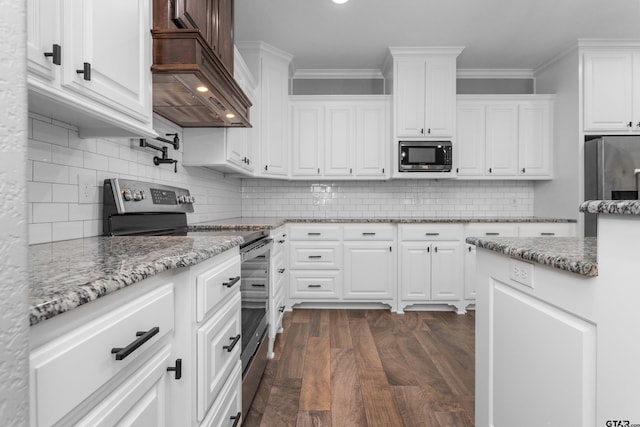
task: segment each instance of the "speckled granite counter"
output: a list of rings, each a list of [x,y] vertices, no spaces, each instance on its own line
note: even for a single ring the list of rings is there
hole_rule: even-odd
[[[580,205],[580,212],[603,214],[632,215],[640,215],[640,200],[592,200],[590,201],[586,201]]]
[[[559,237],[510,238],[486,238],[468,237],[466,242],[482,248],[501,253],[511,257],[534,262],[589,277],[598,276],[597,257],[597,238]]]
[[[97,237],[34,245],[29,247],[30,261],[30,324],[33,325],[166,270],[194,265],[243,243],[242,237],[224,236],[212,236],[205,233],[199,236],[114,237]]]
[[[190,230],[196,231],[209,230],[240,229],[273,229],[278,227],[287,223],[391,223],[404,224],[427,223],[544,223],[575,223],[575,220],[555,218],[536,218],[532,217],[510,218],[441,218],[437,217],[421,218],[251,218],[244,217],[238,218],[194,224],[190,226]]]

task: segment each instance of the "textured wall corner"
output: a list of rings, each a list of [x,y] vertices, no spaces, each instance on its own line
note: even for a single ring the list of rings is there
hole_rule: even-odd
[[[27,111],[26,88],[26,21],[25,17],[26,1],[0,0],[0,39],[4,41],[0,45],[0,129],[0,192],[3,196],[0,200],[0,423],[4,426],[28,426],[29,403],[28,396],[28,303],[26,181]]]

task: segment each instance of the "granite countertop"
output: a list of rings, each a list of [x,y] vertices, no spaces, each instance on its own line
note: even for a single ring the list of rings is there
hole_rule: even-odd
[[[199,235],[192,236],[159,236],[149,237],[141,236],[95,237],[33,245],[29,247],[30,265],[30,324],[33,325],[169,269],[191,266],[221,253],[244,242],[242,236],[212,236],[205,233]]]
[[[591,200],[583,202],[579,208],[580,212],[602,214],[634,215],[640,215],[640,200]]]
[[[431,223],[575,223],[576,220],[557,218],[538,218],[534,217],[506,218],[445,218],[437,217],[415,218],[394,218],[390,217],[384,218],[258,218],[242,217],[230,219],[200,223],[190,225],[190,230],[195,231],[225,229],[273,229],[278,227],[287,223],[387,223],[408,224]]]
[[[475,245],[480,248],[491,250],[508,256],[549,266],[589,277],[598,276],[597,257],[597,238],[559,237],[507,238],[488,238],[468,237],[465,242]]]

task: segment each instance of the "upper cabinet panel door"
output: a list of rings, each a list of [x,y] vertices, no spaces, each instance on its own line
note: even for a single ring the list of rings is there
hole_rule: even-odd
[[[288,107],[288,63],[270,58],[261,58],[260,63],[261,70],[260,75],[261,94],[260,98],[262,105],[261,110],[260,127],[261,155],[264,175],[287,176],[289,172],[288,125],[287,113]]]
[[[79,93],[137,119],[147,121],[151,116],[151,45],[150,22],[151,12],[149,0],[114,0],[107,2],[96,0],[64,0],[64,20],[65,24],[62,85],[68,89]]]
[[[217,13],[217,0],[178,0],[174,2],[173,18],[180,27],[184,28],[199,29],[203,37],[213,46],[214,38],[213,40],[212,30],[214,27],[213,19],[216,19],[213,15],[214,9]]]
[[[520,104],[519,109],[519,124],[518,128],[519,136],[519,152],[518,174],[526,176],[547,176],[551,174],[551,143],[552,139],[551,110],[551,104],[547,102],[529,102]]]
[[[425,84],[426,90],[426,114],[424,136],[432,136],[453,137],[455,122],[456,102],[455,94],[456,90],[456,66],[455,59],[447,58],[429,58],[426,63],[426,80]]]
[[[352,160],[355,142],[354,127],[354,108],[349,105],[328,105],[326,109],[325,138],[325,169],[323,172],[325,176],[342,176],[344,177],[353,175],[353,167]]]
[[[321,151],[320,147],[322,143],[323,133],[322,124],[324,123],[323,116],[323,107],[320,105],[293,105],[291,109],[292,111],[292,135],[291,140],[293,157],[292,168],[292,176],[320,176],[319,161],[321,157]]]
[[[217,22],[217,46],[216,53],[221,61],[231,74],[233,76],[234,48],[233,21],[233,0],[217,0],[218,5]]]
[[[484,103],[469,103],[459,102],[457,108],[457,136],[453,158],[456,165],[457,175],[462,176],[485,176],[485,107]]]
[[[584,127],[586,131],[613,130],[633,130],[633,86],[632,82],[633,74],[633,56],[631,52],[624,51],[584,53]]]
[[[495,104],[487,105],[486,110],[486,154],[485,173],[490,176],[517,176],[518,148],[518,105],[514,103],[508,104],[504,104]]]
[[[60,53],[59,57],[61,60],[62,54],[60,27],[61,9],[59,0],[27,0],[27,63],[28,71],[48,81],[53,81],[56,77],[56,72],[60,64],[55,65],[53,61],[58,62],[58,57],[54,57],[54,45],[60,46]],[[50,56],[45,56],[45,53],[50,53]]]
[[[383,176],[388,172],[387,161],[387,153],[390,142],[390,136],[388,128],[388,110],[386,102],[381,102],[374,105],[358,106],[356,116],[356,175],[360,177],[367,176]]]
[[[394,78],[396,82],[395,102],[396,110],[394,114],[396,122],[396,132],[398,137],[409,137],[424,136],[425,128],[425,85],[426,81],[425,74],[425,61],[422,57],[421,59],[402,59],[397,61],[396,68],[396,72]]]

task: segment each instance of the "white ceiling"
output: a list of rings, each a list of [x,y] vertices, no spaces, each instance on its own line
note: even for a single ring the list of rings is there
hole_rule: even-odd
[[[524,69],[533,70],[581,38],[609,38],[640,39],[640,0],[352,0],[342,5],[333,4],[330,0],[235,0],[235,41],[263,41],[294,55],[294,68],[299,69],[380,69],[390,46],[466,46],[458,60],[458,69]]]

